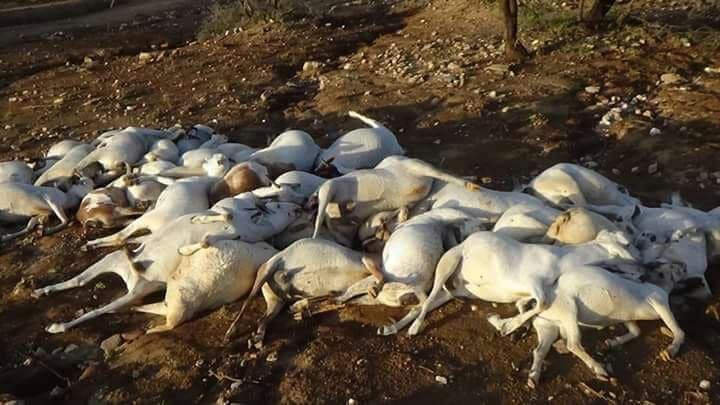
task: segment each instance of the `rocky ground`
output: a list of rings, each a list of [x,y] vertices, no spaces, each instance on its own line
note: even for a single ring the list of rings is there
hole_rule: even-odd
[[[202,42],[195,39],[205,11],[204,4],[165,10],[124,21],[34,35],[0,33],[5,45],[0,51],[0,158],[34,157],[60,138],[88,139],[109,128],[133,125],[160,127],[206,123],[231,136],[232,140],[260,146],[285,127],[309,130],[323,146],[359,123],[345,117],[347,109],[359,110],[388,124],[411,155],[422,158],[459,175],[472,176],[491,188],[507,189],[559,161],[581,162],[620,182],[652,205],[677,190],[699,208],[712,208],[720,203],[720,163],[715,157],[720,147],[720,12],[710,1],[632,1],[614,8],[609,24],[598,33],[589,33],[572,23],[575,2],[531,3],[522,7],[522,40],[533,52],[533,60],[518,66],[502,59],[499,20],[491,3],[466,0],[435,0],[428,4],[383,1],[340,3],[321,19],[294,22],[241,24],[222,35]],[[510,313],[511,308],[455,301],[432,314],[421,337],[378,337],[374,329],[404,311],[379,308],[350,308],[301,322],[282,315],[271,329],[264,350],[249,350],[244,341],[264,306],[254,302],[242,337],[228,346],[221,339],[239,305],[233,304],[162,335],[146,336],[138,332],[160,321],[144,314],[112,314],[61,335],[47,335],[42,327],[102,305],[124,292],[119,281],[109,276],[87,287],[37,300],[28,295],[33,287],[68,279],[107,252],[80,252],[84,239],[76,225],[56,236],[39,238],[32,236],[0,248],[0,398],[21,398],[33,402],[165,402],[322,403],[437,402],[702,403],[720,401],[720,324],[699,305],[676,308],[689,338],[679,358],[668,363],[656,356],[668,341],[655,322],[642,323],[643,337],[614,352],[602,346],[603,338],[620,333],[622,328],[584,334],[589,351],[608,363],[617,379],[609,383],[597,381],[575,357],[551,353],[542,385],[534,391],[523,385],[536,339],[529,333],[512,338],[497,337],[483,318],[490,311]],[[709,279],[717,289],[720,279],[711,267]]]

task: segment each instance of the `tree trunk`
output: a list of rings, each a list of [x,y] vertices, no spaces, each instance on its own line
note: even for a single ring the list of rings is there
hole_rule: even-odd
[[[521,60],[529,57],[529,53],[519,41],[517,37],[518,25],[518,9],[517,0],[499,0],[500,8],[504,19],[505,31],[504,40],[505,38],[505,56],[513,60]]]
[[[615,2],[615,0],[589,0],[589,5],[583,4],[583,8],[581,11],[581,21],[587,26],[594,29],[598,27]]]

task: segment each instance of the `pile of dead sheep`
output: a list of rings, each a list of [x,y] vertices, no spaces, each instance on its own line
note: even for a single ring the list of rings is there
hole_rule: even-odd
[[[6,225],[24,226],[20,231],[2,236],[4,242],[37,229],[48,235],[71,223],[67,213],[74,209],[83,229],[119,229],[116,233],[86,242],[85,248],[118,247],[74,278],[33,291],[37,297],[85,285],[103,273],[115,273],[123,279],[128,294],[71,321],[47,326],[49,333],[60,333],[104,314],[126,309],[164,316],[165,324],[151,328],[146,333],[166,332],[204,311],[246,297],[240,313],[225,335],[229,339],[251,300],[261,292],[268,307],[249,343],[261,345],[269,324],[287,304],[295,316],[306,316],[348,305],[406,306],[410,311],[399,321],[379,328],[378,334],[394,334],[406,327],[410,336],[420,333],[426,314],[455,297],[516,304],[518,315],[508,318],[491,315],[487,319],[503,336],[530,322],[539,336],[528,381],[533,386],[538,383],[544,358],[558,338],[600,378],[608,378],[607,369],[582,348],[580,325],[600,328],[623,322],[628,332],[606,342],[611,346],[621,345],[640,335],[635,321],[660,319],[672,333],[672,343],[660,354],[666,359],[679,353],[685,337],[669,306],[670,293],[706,298],[711,294],[704,275],[710,261],[720,250],[720,210],[698,211],[678,199],[660,207],[646,207],[620,185],[585,167],[567,163],[553,165],[516,192],[489,190],[405,155],[394,134],[375,120],[349,112],[367,126],[342,135],[328,149],[321,149],[307,132],[293,130],[280,133],[269,146],[259,149],[233,142],[206,126],[157,130],[130,127],[105,133],[89,144],[65,140],[51,147],[37,171],[20,161],[0,163],[0,220]],[[134,307],[141,298],[165,289],[165,301]]]

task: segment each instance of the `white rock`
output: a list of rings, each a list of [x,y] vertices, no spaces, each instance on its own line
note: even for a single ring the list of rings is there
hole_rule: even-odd
[[[322,66],[321,62],[315,61],[308,61],[303,64],[303,68],[302,69],[304,72],[308,72],[317,70]]]
[[[138,54],[138,57],[139,61],[144,62],[146,62],[152,60],[152,54],[148,52],[142,52]]]
[[[437,382],[443,385],[447,385],[448,383],[448,381],[446,377],[440,376],[436,376],[435,378],[436,382]]]
[[[684,81],[684,80],[680,75],[673,73],[666,73],[662,75],[661,75],[660,79],[662,83],[667,85],[672,84],[678,83]]]
[[[707,380],[703,380],[699,383],[699,387],[704,390],[709,390],[711,386],[711,382]]]
[[[655,136],[660,135],[662,131],[658,128],[653,127],[649,132],[651,136]]]
[[[355,399],[351,398],[349,400],[348,398],[347,404],[350,405],[357,405],[358,403]]]
[[[599,93],[600,89],[598,86],[589,86],[585,88],[585,92],[586,92],[590,94],[595,94]]]
[[[656,162],[648,166],[648,174],[652,174],[651,175],[657,172],[658,170],[658,163]]]

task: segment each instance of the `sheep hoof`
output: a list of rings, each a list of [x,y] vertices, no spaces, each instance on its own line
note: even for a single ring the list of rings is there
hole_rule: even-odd
[[[66,331],[67,329],[65,325],[63,324],[54,323],[45,328],[45,330],[49,333],[53,334],[62,333]]]
[[[482,188],[479,185],[471,182],[467,182],[465,183],[465,187],[467,190],[474,191],[478,191]]]
[[[486,318],[488,321],[496,330],[501,331],[502,329],[502,324],[501,319],[499,315],[495,313],[491,313]]]
[[[377,333],[382,336],[386,336],[393,335],[398,333],[397,327],[394,325],[389,325],[387,326],[383,326],[379,328],[378,329]]]

